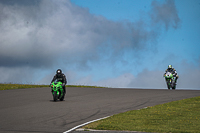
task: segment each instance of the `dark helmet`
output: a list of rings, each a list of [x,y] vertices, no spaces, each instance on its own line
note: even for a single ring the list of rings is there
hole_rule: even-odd
[[[59,68],[56,72],[57,75],[61,75],[62,74],[62,70],[60,69]]]

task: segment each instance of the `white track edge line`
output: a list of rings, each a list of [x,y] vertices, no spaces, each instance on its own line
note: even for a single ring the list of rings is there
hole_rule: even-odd
[[[63,132],[64,133],[68,133],[78,128],[93,122],[104,119],[109,117],[111,116],[107,116],[102,118],[101,118],[87,122],[77,126],[67,131]]]

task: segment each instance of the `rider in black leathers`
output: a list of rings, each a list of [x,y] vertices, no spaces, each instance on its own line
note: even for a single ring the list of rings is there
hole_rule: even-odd
[[[179,79],[179,77],[176,71],[172,66],[173,65],[169,65],[168,68],[168,70],[167,68],[163,76],[166,76],[164,75],[168,72],[171,72],[172,73],[175,78],[176,76],[175,82],[176,84],[178,77]]]
[[[63,74],[61,69],[58,69],[56,72],[56,74],[53,78],[51,82],[52,85],[52,81],[53,83],[56,79],[57,80],[62,82],[62,86],[65,94],[66,92],[65,86],[67,83],[66,76]]]

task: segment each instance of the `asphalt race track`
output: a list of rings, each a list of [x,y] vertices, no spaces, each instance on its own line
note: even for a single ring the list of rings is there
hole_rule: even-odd
[[[0,91],[0,96],[1,100],[0,105],[0,133],[61,133],[86,122],[107,116],[130,110],[140,109],[148,106],[152,106],[172,101],[199,96],[200,96],[200,90],[181,90],[147,89],[126,89],[104,88],[67,88],[67,94],[64,101],[53,102],[53,98],[50,91],[50,88],[33,88],[30,89],[6,90]]]

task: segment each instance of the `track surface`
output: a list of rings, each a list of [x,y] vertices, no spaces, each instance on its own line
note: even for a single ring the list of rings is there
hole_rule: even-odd
[[[8,90],[0,91],[0,96],[1,100],[0,105],[0,133],[60,133],[68,130],[76,126],[92,120],[119,113],[124,112],[129,110],[140,109],[148,106],[152,106],[172,101],[199,96],[200,96],[200,90],[180,90],[138,89],[126,89],[104,88],[67,88],[67,94],[64,101],[52,102],[52,96],[50,92],[50,88],[35,88],[33,89],[28,89]]]

